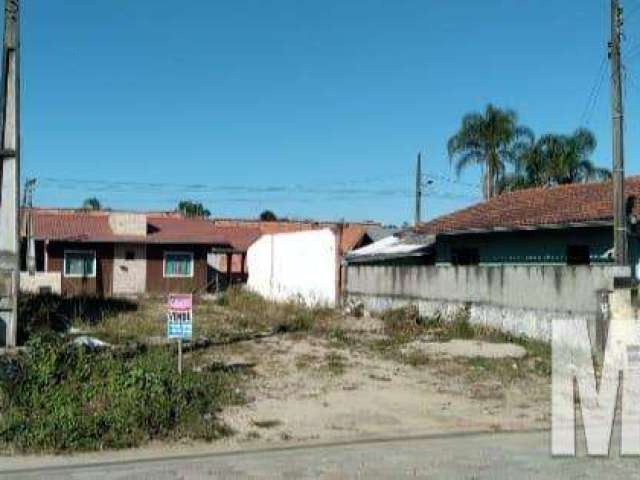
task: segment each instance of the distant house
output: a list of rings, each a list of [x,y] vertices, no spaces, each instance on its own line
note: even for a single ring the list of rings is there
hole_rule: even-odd
[[[504,194],[403,231],[348,254],[344,295],[350,302],[361,302],[369,310],[383,310],[409,304],[417,305],[422,316],[441,315],[452,319],[452,312],[463,312],[471,323],[500,329],[515,334],[550,341],[552,322],[564,319],[581,319],[588,323],[591,340],[603,345],[608,297],[621,270],[613,267],[613,220],[612,183],[606,182],[527,189]],[[632,270],[638,277],[640,253],[638,221],[640,213],[637,198],[640,194],[640,177],[630,177],[625,184],[629,255]]]
[[[343,256],[354,250],[370,244],[374,241],[372,232],[383,237],[384,230],[380,225],[373,223],[348,223],[340,224],[333,222],[321,222],[297,220],[284,220],[268,221],[237,219],[212,219],[212,223],[219,229],[234,229],[237,240],[246,253],[249,246],[253,243],[262,235],[269,235],[310,231],[328,228],[340,233],[340,255]],[[243,256],[235,256],[232,260],[231,272],[233,282],[245,282],[247,273],[243,266]],[[215,253],[209,256],[209,264],[216,271],[225,272],[228,268],[226,256]]]
[[[531,264],[554,265],[583,265],[606,264],[612,261],[613,230],[611,182],[602,183],[562,185],[557,187],[527,189],[504,194],[483,202],[421,224],[397,235],[396,244],[415,245],[414,253],[420,253],[411,257],[400,249],[393,258],[419,264],[454,265],[514,265]],[[636,199],[640,194],[640,177],[631,177],[626,181],[627,209],[629,216],[629,249],[631,263],[635,265],[639,259],[638,237],[634,231],[640,208]],[[353,252],[348,258],[352,261],[390,261],[386,250],[373,244],[372,249]]]
[[[32,291],[49,290],[67,295],[86,294],[109,295],[162,294],[170,292],[205,292],[210,286],[211,275],[206,256],[215,251],[230,259],[239,257],[242,270],[249,241],[246,232],[239,232],[234,228],[217,228],[208,220],[183,218],[173,215],[102,211],[85,211],[50,209],[32,209],[33,236],[35,247],[36,275],[21,274],[21,288]]]

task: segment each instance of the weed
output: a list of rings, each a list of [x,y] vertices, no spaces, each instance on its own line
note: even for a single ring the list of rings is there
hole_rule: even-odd
[[[325,355],[325,363],[322,368],[329,373],[336,376],[345,374],[346,368],[346,361],[345,357],[341,354],[337,352],[331,351]]]
[[[309,354],[301,354],[296,357],[296,368],[300,370],[308,368],[312,366],[317,362],[317,358],[313,355]]]
[[[402,356],[403,362],[412,366],[416,367],[428,364],[431,360],[429,356],[422,352],[412,351]]]
[[[18,325],[18,341],[22,344],[27,342],[31,336],[44,332],[51,331],[63,332],[73,323],[75,319],[82,318],[85,324],[96,324],[108,317],[123,312],[134,312],[137,308],[136,303],[123,299],[113,299],[94,296],[80,296],[67,298],[54,294],[21,294],[18,301],[19,316],[22,320]]]
[[[0,442],[4,447],[26,452],[87,450],[134,447],[152,439],[195,438],[210,440],[230,432],[215,416],[222,406],[243,401],[237,390],[239,376],[221,371],[196,373],[187,370],[179,377],[176,372],[175,357],[168,349],[149,349],[139,354],[126,357],[110,351],[90,351],[67,342],[55,335],[33,337],[27,348],[12,364],[3,366],[0,386],[3,414],[0,420]]]
[[[334,326],[328,330],[326,336],[331,341],[332,346],[341,348],[346,347],[352,347],[357,345],[360,343],[360,339],[354,334],[350,334],[346,330],[339,326]]]

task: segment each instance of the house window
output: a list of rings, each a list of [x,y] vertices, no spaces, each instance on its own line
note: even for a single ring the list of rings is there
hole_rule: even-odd
[[[94,251],[68,250],[64,252],[64,277],[96,277],[96,252]]]
[[[165,252],[164,257],[164,277],[193,277],[193,253],[189,252]]]
[[[476,248],[453,248],[451,255],[451,263],[455,265],[459,265],[463,266],[468,265],[478,265],[480,262],[479,250]]]
[[[129,250],[125,252],[125,260],[130,261],[136,260],[135,259],[135,252],[130,250]]]
[[[566,256],[568,265],[590,265],[590,250],[588,246],[584,245],[567,245],[567,254]]]

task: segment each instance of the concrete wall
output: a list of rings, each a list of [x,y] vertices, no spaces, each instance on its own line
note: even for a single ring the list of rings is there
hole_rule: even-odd
[[[33,293],[40,293],[40,288],[46,288],[50,289],[52,293],[61,294],[61,272],[37,272],[33,275],[31,275],[27,272],[20,272],[20,289],[22,292]]]
[[[347,270],[345,295],[349,301],[362,301],[367,309],[379,311],[408,304],[417,304],[422,315],[431,315],[437,312],[450,314],[463,307],[469,307],[471,323],[495,327],[508,332],[548,341],[551,335],[551,321],[564,318],[586,318],[595,336],[595,320],[601,312],[602,292],[608,290],[611,283],[609,266],[482,266],[464,267],[442,266],[364,266],[350,265]]]
[[[109,214],[109,224],[114,234],[119,235],[128,235],[144,237],[147,235],[147,219],[145,214],[141,214],[121,212],[113,212]]]
[[[250,247],[247,254],[248,288],[272,300],[283,301],[294,299],[313,305],[319,304],[333,306],[336,302],[336,285],[337,279],[336,256],[336,238],[334,233],[328,229],[270,235],[264,235]]]
[[[113,282],[113,295],[134,295],[144,293],[146,288],[146,268],[147,264],[146,255],[146,246],[143,244],[115,244],[114,249]]]

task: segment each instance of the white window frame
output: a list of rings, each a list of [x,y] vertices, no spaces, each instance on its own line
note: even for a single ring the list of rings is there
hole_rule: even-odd
[[[95,278],[97,271],[97,257],[96,250],[85,250],[76,249],[72,250],[64,250],[63,267],[63,276],[67,278]],[[67,261],[67,254],[86,254],[89,253],[93,255],[93,271],[92,275],[67,273],[67,267],[66,269]]]
[[[163,257],[163,278],[193,278],[195,265],[194,264],[194,253],[187,251],[165,251]],[[166,274],[166,263],[168,255],[188,255],[190,258],[190,274],[185,275],[183,274]]]

